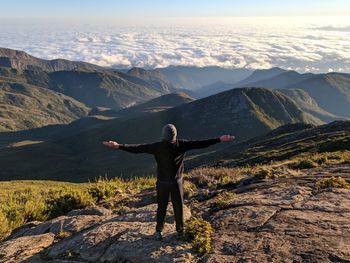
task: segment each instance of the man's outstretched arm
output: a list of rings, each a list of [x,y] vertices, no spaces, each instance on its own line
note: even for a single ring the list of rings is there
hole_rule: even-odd
[[[205,148],[220,142],[227,142],[231,141],[235,139],[235,137],[230,135],[224,135],[222,136],[217,138],[202,140],[195,140],[185,141],[187,140],[182,141],[182,147],[183,151],[188,151],[188,150]]]
[[[118,149],[132,153],[146,153],[153,154],[155,151],[155,144],[119,144],[118,142],[114,141],[104,141],[103,144],[111,148]]]

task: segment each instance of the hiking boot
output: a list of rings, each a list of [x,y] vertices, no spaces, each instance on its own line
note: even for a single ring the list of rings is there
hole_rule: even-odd
[[[163,236],[162,238],[162,233],[157,231],[154,233],[154,236],[157,241],[158,240],[162,240]]]

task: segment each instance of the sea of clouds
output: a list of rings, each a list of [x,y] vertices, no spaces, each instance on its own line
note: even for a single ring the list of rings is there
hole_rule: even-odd
[[[303,19],[290,21],[274,19],[267,21],[252,18],[246,19],[212,23],[206,23],[191,25],[147,25],[129,26],[106,24],[93,25],[88,23],[76,25],[32,22],[32,23],[4,21],[0,22],[0,47],[6,47],[25,51],[37,57],[48,59],[61,58],[84,61],[104,66],[120,68],[135,67],[153,68],[174,65],[192,65],[200,67],[214,65],[230,68],[269,68],[275,66],[306,72],[327,72],[331,71],[350,72],[350,24],[334,24],[329,18],[321,21],[299,21]]]

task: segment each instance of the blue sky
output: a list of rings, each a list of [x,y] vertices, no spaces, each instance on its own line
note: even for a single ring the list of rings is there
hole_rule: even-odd
[[[171,1],[165,0],[129,0],[125,1],[113,0],[12,0],[1,2],[0,17],[10,18],[47,17],[91,18],[104,19],[102,18],[145,17],[173,17],[184,16],[188,17],[205,16],[295,16],[302,15],[319,16],[350,15],[350,0],[291,0],[287,1],[279,0],[246,0],[242,1],[228,0],[175,0]]]

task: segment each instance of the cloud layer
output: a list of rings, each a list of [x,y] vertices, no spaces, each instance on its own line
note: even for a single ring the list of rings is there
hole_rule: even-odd
[[[335,71],[350,72],[350,25],[336,26],[326,21],[322,24],[299,23],[298,25],[285,23],[260,23],[252,21],[247,22],[185,26],[142,26],[132,27],[95,25],[91,26],[87,25],[75,27],[53,25],[21,24],[0,23],[0,46],[26,51],[35,56],[48,59],[59,58],[85,61],[104,66],[123,67],[130,67],[134,66],[150,68],[174,65],[187,65],[204,66],[215,65],[226,67],[268,68],[275,66],[301,71],[322,72]]]

